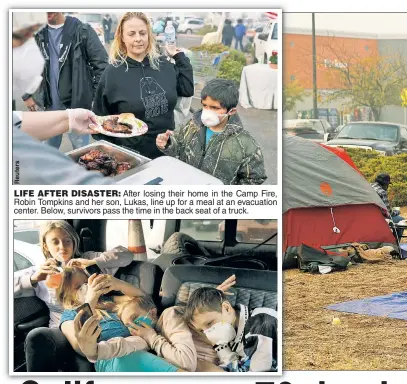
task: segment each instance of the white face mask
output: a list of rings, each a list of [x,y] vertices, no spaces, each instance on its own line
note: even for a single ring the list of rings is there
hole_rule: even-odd
[[[208,329],[204,331],[204,333],[208,340],[214,344],[221,345],[228,343],[236,338],[236,332],[234,328],[230,323],[224,322],[218,322]]]
[[[45,62],[40,50],[33,37],[19,47],[13,48],[13,97],[20,97],[26,93],[33,94],[41,84],[42,78],[42,73],[44,68]]]
[[[210,110],[204,109],[202,110],[201,119],[202,123],[207,127],[213,127],[219,125],[228,115],[229,114],[221,115],[220,115]],[[224,116],[223,117],[223,118],[220,117]]]
[[[88,289],[88,285],[89,284],[85,283],[78,289],[76,296],[77,294],[77,299],[81,304],[85,303],[85,300]]]

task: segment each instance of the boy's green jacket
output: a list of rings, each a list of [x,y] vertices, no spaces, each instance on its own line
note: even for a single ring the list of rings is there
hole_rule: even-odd
[[[201,121],[201,111],[197,111],[193,116],[191,120],[184,126],[176,129],[170,138],[165,149],[160,149],[164,154],[174,157],[211,175],[219,179],[226,185],[230,184],[249,185],[262,184],[267,178],[265,173],[263,156],[260,147],[256,141],[247,131],[243,129],[242,122],[237,114],[230,116],[224,130],[220,133],[212,136],[207,146],[205,145],[206,137],[206,128]]]

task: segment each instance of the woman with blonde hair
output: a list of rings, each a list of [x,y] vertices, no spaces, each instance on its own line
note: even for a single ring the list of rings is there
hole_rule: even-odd
[[[152,159],[159,157],[163,154],[157,149],[155,142],[157,135],[175,129],[174,112],[178,97],[191,97],[194,93],[193,70],[188,58],[174,45],[165,45],[168,56],[160,56],[150,22],[146,15],[140,12],[127,12],[119,22],[111,48],[109,58],[109,64],[102,76],[99,83],[94,100],[93,110],[97,116],[115,115],[123,113],[131,113],[148,125],[148,131],[145,135],[129,138],[117,138],[98,134],[92,136],[98,140],[103,139],[118,145],[128,147]]]
[[[119,246],[109,251],[103,252],[88,252],[81,254],[79,248],[80,238],[68,222],[61,220],[55,220],[44,223],[40,229],[40,245],[46,260],[44,264],[30,268],[25,274],[14,279],[14,297],[36,296],[48,305],[50,318],[49,328],[44,327],[34,328],[26,337],[26,351],[27,371],[34,371],[45,372],[55,370],[53,364],[65,359],[59,353],[65,351],[63,345],[68,343],[58,328],[63,310],[63,306],[58,301],[56,295],[56,289],[47,284],[47,278],[60,273],[60,268],[68,266],[82,269],[95,264],[105,273],[109,275],[114,275],[120,267],[128,266],[133,261],[133,253],[124,247]]]

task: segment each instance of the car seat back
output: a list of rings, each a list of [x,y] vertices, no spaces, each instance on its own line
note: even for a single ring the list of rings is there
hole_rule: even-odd
[[[277,310],[277,272],[273,271],[250,270],[221,267],[199,266],[181,266],[173,266],[167,269],[164,274],[161,286],[161,304],[163,309],[176,305],[185,305],[189,297],[195,289],[205,286],[215,287],[234,274],[236,277],[236,285],[229,290],[235,295],[227,296],[232,305],[241,304],[248,306],[251,309],[257,307],[268,307]]]
[[[139,261],[133,261],[132,263],[125,267],[120,268],[115,275],[115,277],[127,282],[140,289],[146,294],[152,297],[155,302],[157,302],[159,295],[159,290],[163,274],[162,270],[156,265],[149,262]]]

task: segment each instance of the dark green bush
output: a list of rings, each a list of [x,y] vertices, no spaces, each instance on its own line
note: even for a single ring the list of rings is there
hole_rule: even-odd
[[[374,182],[376,176],[380,173],[388,173],[391,177],[392,184],[389,187],[388,193],[391,206],[407,206],[407,155],[405,154],[390,156],[382,156],[378,153],[374,151],[368,151],[361,149],[353,148],[355,149],[345,148],[345,149],[352,159],[360,171],[369,182]]]

